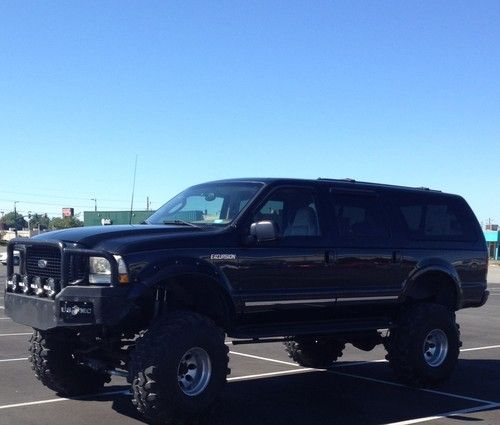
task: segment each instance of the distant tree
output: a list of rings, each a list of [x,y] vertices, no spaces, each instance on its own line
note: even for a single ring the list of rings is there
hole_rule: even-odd
[[[40,214],[36,213],[31,216],[29,223],[30,228],[32,229],[36,229],[40,226],[40,230],[46,230],[49,228],[50,224],[50,218],[48,218],[46,214]]]
[[[9,212],[3,216],[0,220],[0,227],[7,231],[10,228],[17,228],[17,230],[21,230],[27,226],[27,222],[20,213]]]
[[[66,217],[62,218],[56,217],[50,220],[50,228],[55,230],[59,229],[63,229],[77,227],[82,227],[84,223],[75,217]]]

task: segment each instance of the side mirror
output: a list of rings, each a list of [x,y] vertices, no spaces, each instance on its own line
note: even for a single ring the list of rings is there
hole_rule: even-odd
[[[250,235],[254,238],[259,242],[277,240],[278,236],[277,224],[272,221],[260,221],[251,224],[250,229]]]

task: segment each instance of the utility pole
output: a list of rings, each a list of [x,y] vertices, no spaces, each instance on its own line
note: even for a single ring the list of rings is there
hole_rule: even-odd
[[[92,198],[91,201],[94,201],[94,211],[97,212],[97,200],[96,198]]]
[[[149,211],[150,203],[149,196],[147,196],[147,206],[146,210]]]
[[[14,221],[15,227],[14,225],[15,231],[15,236],[17,239],[18,234],[17,227],[17,211],[16,206],[19,201],[14,201]]]
[[[28,227],[28,237],[31,237],[31,230],[30,228],[31,214],[33,212],[29,211],[28,211],[27,219]]]

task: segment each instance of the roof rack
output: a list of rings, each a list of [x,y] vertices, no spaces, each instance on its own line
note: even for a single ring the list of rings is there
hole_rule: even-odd
[[[437,192],[441,192],[441,190],[433,189],[426,187],[413,187],[397,185],[393,185],[381,183],[366,182],[358,181],[354,179],[350,178],[339,179],[327,178],[320,177],[316,180],[324,181],[341,182],[354,183],[358,183],[362,185],[379,186],[383,186],[393,188],[409,189],[427,191]]]
[[[328,178],[318,177],[317,180],[328,181],[339,181],[352,182],[356,182],[356,180],[351,178],[337,179]]]

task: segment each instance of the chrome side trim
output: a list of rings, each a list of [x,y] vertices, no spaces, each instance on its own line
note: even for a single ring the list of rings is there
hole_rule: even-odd
[[[373,297],[355,297],[337,298],[337,302],[347,302],[366,301],[373,301],[392,300],[396,300],[400,297],[396,296],[375,296]]]
[[[336,302],[334,298],[328,298],[326,299],[309,299],[287,300],[265,301],[250,301],[252,302],[245,301],[245,306],[249,307],[252,306],[267,306],[281,304],[279,305],[296,304],[300,304],[323,303],[332,303]]]
[[[371,297],[348,297],[342,298],[306,299],[285,300],[265,301],[245,301],[245,306],[248,307],[262,306],[279,305],[307,304],[325,303],[344,302],[376,301],[387,301],[396,300],[400,297],[396,296],[373,296]]]

